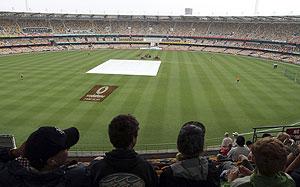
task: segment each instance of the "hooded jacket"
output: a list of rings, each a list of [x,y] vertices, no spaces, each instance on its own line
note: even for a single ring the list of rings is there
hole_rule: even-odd
[[[158,185],[158,181],[157,176],[152,166],[148,162],[144,160],[133,150],[117,149],[112,151],[105,154],[104,159],[100,160],[96,160],[91,163],[90,167],[93,186],[99,186],[99,182],[104,178],[109,175],[117,173],[128,173],[133,174],[141,178],[145,183],[145,187],[154,187]]]
[[[194,158],[185,160],[175,163],[168,167],[164,170],[160,177],[160,186],[163,187],[174,186],[183,187],[187,186],[192,187],[194,186],[213,187],[221,186],[220,185],[219,173],[213,162],[204,157]]]
[[[264,176],[257,174],[256,169],[255,171],[251,176],[247,176],[242,178],[238,178],[234,180],[231,184],[232,187],[267,187],[265,186],[272,187],[296,187],[295,183],[291,177],[287,174],[283,172],[279,172],[272,176]]]
[[[82,165],[62,166],[54,170],[47,172],[41,172],[31,167],[27,168],[21,165],[18,160],[15,160],[8,154],[9,150],[7,149],[0,149],[0,186],[3,187],[64,187],[81,187],[90,186],[90,180],[87,169]]]

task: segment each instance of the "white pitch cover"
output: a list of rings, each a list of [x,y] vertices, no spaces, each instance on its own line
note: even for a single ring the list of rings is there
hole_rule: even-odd
[[[95,67],[87,72],[85,73],[105,74],[109,74],[128,75],[133,75],[152,76],[156,76],[159,70],[160,65],[162,61],[144,60],[121,60],[111,59]]]

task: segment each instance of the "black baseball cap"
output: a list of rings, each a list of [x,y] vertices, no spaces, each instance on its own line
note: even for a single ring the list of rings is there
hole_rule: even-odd
[[[30,162],[35,161],[39,161],[45,164],[47,160],[58,153],[59,152],[63,150],[68,149],[77,143],[79,139],[79,132],[77,128],[73,127],[63,130],[60,129],[52,126],[43,126],[45,127],[41,127],[30,135],[27,140],[26,142],[24,155],[29,161]]]

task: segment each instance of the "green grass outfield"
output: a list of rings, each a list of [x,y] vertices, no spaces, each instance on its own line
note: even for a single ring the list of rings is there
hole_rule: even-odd
[[[80,143],[74,148],[82,150],[97,150],[108,149],[110,145],[107,133],[107,125],[113,117],[120,113],[133,114],[140,122],[140,130],[138,142],[138,149],[145,149],[145,144],[163,144],[157,145],[157,149],[176,148],[173,146],[169,147],[168,143],[175,144],[179,129],[184,122],[191,120],[200,120],[207,126],[206,145],[218,144],[225,131],[243,133],[252,131],[252,127],[260,126],[290,124],[300,121],[300,85],[284,76],[282,72],[287,67],[294,72],[300,72],[300,67],[280,63],[277,70],[273,70],[271,61],[247,57],[197,52],[122,50],[96,50],[94,51],[73,51],[26,54],[0,57],[0,132],[14,134],[19,145],[27,136],[39,126],[49,124],[64,128],[75,126],[81,131]],[[110,75],[88,74],[84,73],[108,59],[139,59],[138,55],[142,53],[161,56],[162,63],[157,77]],[[94,86],[94,85],[116,85],[120,87],[101,103],[80,101],[79,99]],[[238,73],[240,77],[240,82],[238,86],[235,81]],[[24,73],[24,80],[20,80],[20,73]]]

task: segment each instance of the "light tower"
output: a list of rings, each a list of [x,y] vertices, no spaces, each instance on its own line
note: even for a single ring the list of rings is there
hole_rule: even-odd
[[[27,12],[29,10],[28,5],[28,0],[25,0],[25,4],[26,10]]]
[[[192,15],[193,9],[191,8],[185,8],[185,15]]]
[[[259,4],[259,0],[256,0],[255,3],[254,15],[258,15],[259,14],[258,9]]]

